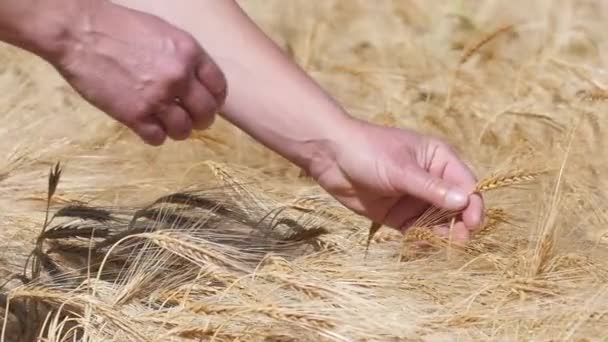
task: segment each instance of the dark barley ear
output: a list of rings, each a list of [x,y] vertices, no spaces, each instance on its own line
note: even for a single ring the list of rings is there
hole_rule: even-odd
[[[306,228],[296,220],[289,218],[280,218],[276,220],[273,220],[272,225],[270,228],[271,231],[275,229],[277,227],[281,225],[284,225],[298,232],[306,230]]]
[[[53,278],[58,276],[62,273],[58,265],[45,253],[41,251],[39,251],[36,255],[36,256],[39,261],[42,268]]]
[[[55,193],[62,174],[62,170],[60,162],[57,162],[54,167],[52,167],[49,175],[48,184],[48,198],[49,202]]]
[[[101,242],[96,243],[93,247],[94,250],[99,250],[110,246],[114,244],[124,238],[130,236],[149,232],[149,226],[144,226],[142,227],[131,227],[129,230],[120,232],[109,236]]]
[[[167,203],[187,205],[193,207],[197,207],[203,209],[218,211],[225,210],[224,206],[220,203],[204,197],[192,194],[184,193],[175,193],[170,195],[162,197],[156,200],[153,204]]]
[[[281,213],[289,208],[288,206],[285,206],[276,208],[273,209],[268,211],[259,219],[253,224],[253,228],[256,229],[267,229],[269,226],[271,231],[275,226],[274,223],[277,218]],[[270,222],[268,224],[264,224],[265,220],[270,218]]]
[[[328,234],[329,232],[328,230],[322,227],[317,227],[313,228],[305,229],[292,233],[284,240],[289,241],[307,241],[315,239],[322,235]]]
[[[128,230],[132,230],[138,222],[141,222],[140,219],[145,219],[153,221],[155,224],[151,223],[147,224],[150,231],[162,229],[164,225],[169,225],[172,229],[181,228],[191,228],[196,225],[200,225],[200,219],[188,217],[177,212],[172,212],[163,208],[154,208],[152,209],[146,209],[138,210],[133,216],[128,226]]]
[[[146,208],[141,210],[151,209],[154,205],[165,203],[185,205],[194,208],[199,208],[227,218],[238,221],[242,221],[244,218],[242,214],[241,215],[233,209],[218,201],[198,195],[182,192],[165,196],[158,199]]]
[[[102,227],[89,225],[68,224],[56,226],[46,231],[38,238],[44,240],[49,239],[55,239],[78,238],[104,238],[110,235],[109,229]]]
[[[164,211],[161,209],[154,209],[146,211],[141,216],[154,221],[158,224],[158,223],[162,223],[163,225],[167,225],[173,229],[184,228],[189,229],[200,223],[200,219],[196,218],[189,217],[178,212],[174,212]]]
[[[51,200],[56,191],[59,182],[61,177],[62,169],[60,163],[61,162],[57,162],[54,167],[52,167],[49,174],[48,183],[47,201],[45,215],[44,223],[42,229],[43,234],[49,223],[49,215]]]
[[[55,217],[73,217],[102,222],[108,221],[112,220],[112,216],[110,212],[106,210],[98,208],[89,207],[85,205],[71,205],[62,208],[56,212]]]

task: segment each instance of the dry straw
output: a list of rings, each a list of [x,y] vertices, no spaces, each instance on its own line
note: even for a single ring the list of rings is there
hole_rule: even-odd
[[[460,214],[431,207],[404,233],[374,225],[347,210],[311,182],[297,177],[297,169],[222,121],[195,139],[154,148],[142,146],[128,130],[118,131],[67,87],[59,86],[55,72],[31,56],[7,47],[1,47],[0,156],[0,220],[3,245],[0,251],[0,303],[3,308],[3,341],[404,341],[480,340],[602,341],[608,328],[608,254],[603,236],[607,226],[604,135],[608,122],[602,113],[605,76],[599,40],[606,28],[608,5],[603,2],[545,3],[541,6],[522,0],[461,5],[455,18],[445,2],[371,1],[253,1],[241,2],[280,44],[289,45],[319,83],[325,85],[356,117],[444,135],[483,178],[477,185],[486,205],[484,224],[466,245],[458,245],[448,232]],[[49,161],[69,161],[69,173],[53,166],[49,176]],[[508,26],[495,29],[495,24],[518,19],[517,36]],[[457,68],[458,74],[446,90],[446,80]],[[476,54],[492,57],[473,64]],[[581,131],[565,136],[573,126]]]

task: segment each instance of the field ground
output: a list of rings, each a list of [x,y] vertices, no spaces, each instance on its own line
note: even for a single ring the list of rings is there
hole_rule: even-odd
[[[480,178],[520,170],[524,182],[488,192],[488,229],[463,250],[420,234],[431,246],[420,250],[394,232],[382,228],[365,256],[368,222],[340,208],[293,167],[223,121],[185,142],[155,148],[144,146],[133,135],[81,100],[46,63],[6,45],[0,49],[0,242],[0,279],[10,280],[0,301],[9,303],[4,328],[5,341],[16,341],[40,324],[48,341],[67,340],[75,331],[91,341],[212,340],[270,341],[525,340],[599,340],[608,328],[608,235],[605,172],[608,84],[608,42],[605,38],[608,3],[586,0],[526,1],[304,0],[246,0],[242,5],[274,40],[356,116],[387,125],[411,128],[440,136],[451,142]],[[57,215],[42,236],[50,168],[59,160],[64,168],[49,213]],[[41,271],[39,280],[23,286],[18,276],[26,264]]]

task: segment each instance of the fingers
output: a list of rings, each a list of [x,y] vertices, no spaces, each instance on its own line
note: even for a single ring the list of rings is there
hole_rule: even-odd
[[[467,241],[471,231],[481,226],[484,208],[482,197],[474,192],[477,181],[472,171],[458,157],[450,148],[440,144],[431,155],[434,155],[428,171],[417,165],[412,165],[407,172],[402,173],[407,177],[402,177],[396,182],[403,192],[412,195],[437,207],[452,211],[462,211],[458,221],[452,231],[457,241]]]
[[[416,166],[410,166],[407,172],[402,173],[408,177],[396,177],[395,183],[399,190],[428,202],[438,207],[446,210],[457,211],[466,208],[469,203],[468,193],[457,186],[449,183],[439,177],[433,176],[425,170]]]
[[[469,195],[469,202],[462,214],[462,218],[464,223],[469,229],[473,230],[479,227],[481,224],[484,208],[482,197],[478,194],[473,194],[476,187],[477,181],[472,171],[459,159],[453,154],[449,154],[446,158],[446,163],[447,163],[442,176],[444,180],[456,185],[467,192]]]
[[[469,204],[462,214],[462,219],[467,228],[471,230],[475,230],[481,226],[484,209],[484,205],[481,196],[477,194],[474,194],[470,196]]]
[[[383,223],[388,226],[401,231],[407,230],[415,220],[418,217],[428,208],[428,204],[418,200],[410,196],[402,196],[397,202],[388,212]]]
[[[188,132],[188,136],[192,128],[201,130],[209,127],[213,124],[216,113],[224,103],[227,91],[227,87],[225,77],[217,65],[211,60],[209,56],[202,52],[202,60],[193,72],[193,74],[182,84],[176,97],[179,98],[181,107],[189,117],[190,125]],[[172,131],[177,131],[176,134],[181,134],[186,130],[183,116],[179,112],[179,117],[172,120],[168,118],[162,119],[167,125],[176,124],[180,126],[170,128],[166,126],[168,135],[173,138]],[[179,141],[188,137],[179,135]],[[174,109],[172,113],[177,115],[178,111]]]
[[[191,134],[192,128],[192,121],[188,113],[177,104],[174,104],[169,106],[164,110],[157,114],[157,116],[161,121],[168,136],[175,140],[184,140]]]
[[[180,97],[182,104],[187,110],[192,122],[193,128],[201,130],[209,127],[214,123],[215,114],[219,107],[215,98],[194,78],[192,79],[188,88],[182,97]]]
[[[433,228],[434,233],[442,237],[449,239],[458,243],[464,244],[470,240],[470,231],[463,222],[456,222],[451,228],[451,230],[449,225],[444,226],[440,226]]]
[[[200,64],[196,72],[197,78],[201,83],[209,92],[215,100],[217,108],[223,106],[227,93],[227,82],[225,76],[221,70],[211,58],[206,54],[204,59]]]
[[[149,116],[142,119],[135,124],[128,126],[146,143],[153,146],[159,146],[163,144],[166,139],[167,135],[165,131],[161,122],[156,117]]]
[[[137,113],[137,117],[146,116],[156,116],[160,121],[167,136],[174,140],[185,140],[191,133],[192,129],[206,129],[213,124],[216,113],[220,108],[225,100],[227,89],[225,77],[220,69],[200,47],[190,48],[191,62],[195,62],[189,66],[185,65],[188,60],[183,63],[172,64],[168,67],[166,80],[162,82],[155,88],[151,88],[147,95],[147,106],[143,106],[147,114]]]

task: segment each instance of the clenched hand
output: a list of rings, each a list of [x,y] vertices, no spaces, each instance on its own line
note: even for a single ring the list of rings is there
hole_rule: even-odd
[[[74,25],[75,29],[70,34],[61,53],[53,55],[51,62],[71,85],[89,102],[128,127],[150,145],[161,145],[167,136],[175,140],[182,140],[188,137],[193,129],[204,129],[212,124],[216,112],[223,103],[227,90],[225,77],[213,60],[190,35],[157,17],[103,1],[96,3],[96,8]]]

